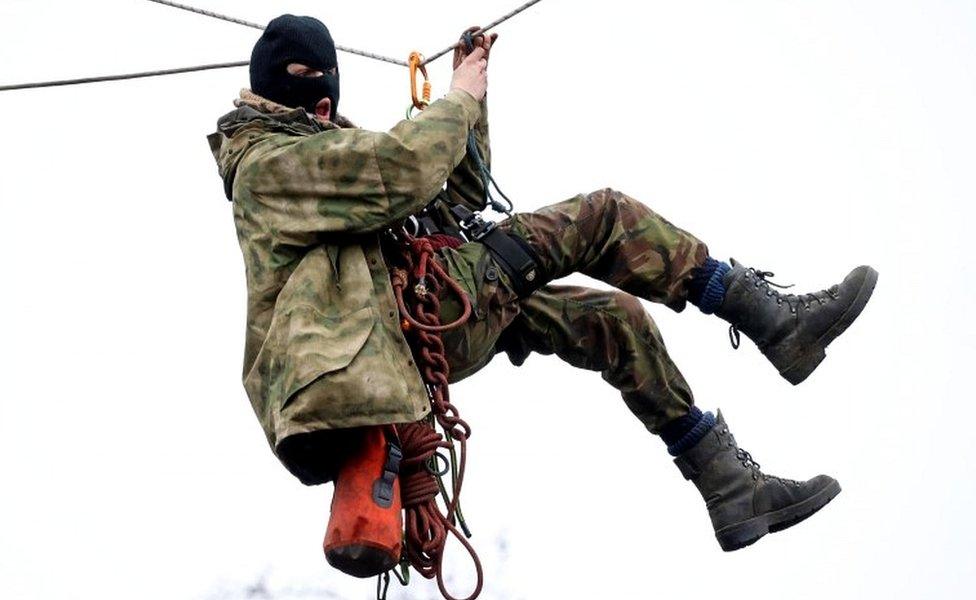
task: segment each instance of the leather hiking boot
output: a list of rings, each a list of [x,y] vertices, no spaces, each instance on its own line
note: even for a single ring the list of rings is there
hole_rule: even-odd
[[[786,380],[795,385],[805,380],[817,367],[825,357],[825,348],[849,327],[863,310],[871,296],[878,278],[878,272],[868,266],[861,266],[851,271],[843,281],[825,290],[804,294],[783,294],[773,288],[785,288],[767,280],[773,273],[745,267],[732,259],[732,269],[724,276],[725,298],[715,314],[731,324],[730,332],[733,348],[739,348],[740,331],[752,340]]]
[[[723,551],[733,551],[752,544],[768,533],[780,531],[798,523],[822,508],[841,491],[839,483],[829,476],[820,475],[804,482],[800,482],[764,474],[749,453],[738,447],[719,410],[717,423],[699,443],[673,460],[686,479],[692,480],[705,500],[717,539]]]

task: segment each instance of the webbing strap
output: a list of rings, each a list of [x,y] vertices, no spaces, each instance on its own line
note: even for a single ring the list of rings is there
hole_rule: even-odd
[[[525,297],[543,285],[546,281],[541,262],[537,254],[526,241],[515,234],[500,230],[495,222],[485,221],[480,215],[461,205],[450,206],[450,211],[461,227],[462,233],[467,240],[483,243],[497,260],[498,264],[509,277],[513,288],[520,297]]]
[[[528,296],[543,284],[544,278],[541,273],[537,255],[523,240],[516,235],[495,228],[478,241],[484,244],[496,259],[500,267],[505,271],[512,283],[513,288],[520,297]]]

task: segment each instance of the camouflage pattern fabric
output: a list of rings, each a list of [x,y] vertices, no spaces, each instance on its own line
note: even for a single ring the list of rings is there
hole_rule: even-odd
[[[221,118],[209,140],[233,213],[246,270],[248,299],[243,384],[272,449],[291,472],[308,485],[328,481],[341,443],[339,432],[356,427],[421,420],[430,411],[426,392],[400,327],[381,233],[428,206],[445,217],[450,204],[462,204],[475,211],[484,208],[483,186],[477,166],[466,154],[467,135],[472,130],[483,157],[490,159],[486,106],[462,91],[451,92],[412,121],[403,121],[387,132],[365,132],[338,118],[335,123],[320,121],[303,110],[283,107],[244,91],[235,110]],[[518,300],[501,270],[480,243],[442,249],[440,257],[475,302],[475,316],[466,326],[445,336],[456,380],[472,374],[503,349],[519,364],[529,352],[554,353],[575,366],[600,371],[651,430],[686,411],[692,400],[686,384],[669,360],[656,328],[632,294],[680,309],[684,302],[683,279],[707,254],[705,246],[632,199],[609,189],[511,218],[500,225],[522,236],[536,249],[554,279],[578,270],[625,290],[616,293],[549,285],[528,298]]]
[[[271,447],[293,473],[309,470],[281,456],[281,441],[310,432],[419,420],[430,411],[426,392],[401,331],[389,273],[380,248],[380,232],[429,205],[465,158],[467,135],[482,118],[482,106],[464,91],[454,91],[432,104],[415,119],[402,121],[388,132],[372,132],[319,121],[301,109],[291,110],[244,93],[237,109],[218,120],[218,131],[208,138],[228,197],[233,200],[233,214],[246,269],[248,297],[243,384]],[[307,483],[319,481],[314,477],[299,476]],[[458,199],[472,192],[453,193]]]
[[[701,264],[709,254],[705,245],[632,198],[608,188],[529,213],[518,213],[499,226],[521,236],[536,250],[553,280],[577,271],[606,282],[624,291],[603,291],[581,287],[547,285],[526,298],[518,299],[501,269],[480,243],[466,244],[457,250],[445,249],[440,252],[451,273],[470,290],[476,308],[474,318],[463,328],[443,335],[455,382],[469,376],[488,363],[497,352],[505,351],[513,363],[520,366],[531,352],[554,354],[575,367],[601,372],[603,379],[619,390],[626,404],[650,432],[656,433],[668,422],[687,413],[694,400],[688,385],[669,357],[659,331],[636,296],[682,310],[685,305],[684,284],[693,268]],[[444,297],[443,319],[452,319],[461,308],[449,295]]]

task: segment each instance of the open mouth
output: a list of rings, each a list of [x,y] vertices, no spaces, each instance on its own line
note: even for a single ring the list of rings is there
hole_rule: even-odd
[[[331,99],[327,98],[324,98],[320,101],[319,101],[315,107],[315,114],[320,117],[327,119],[330,119],[331,115]]]

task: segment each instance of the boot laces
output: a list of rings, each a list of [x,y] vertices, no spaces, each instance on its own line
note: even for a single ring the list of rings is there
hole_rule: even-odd
[[[742,463],[745,467],[754,469],[754,470],[758,471],[761,469],[761,465],[755,461],[749,452],[743,449],[739,448],[736,451],[736,456]]]
[[[747,268],[745,278],[751,281],[755,275],[754,287],[765,293],[768,298],[776,301],[777,305],[781,306],[785,303],[792,314],[796,314],[801,305],[805,310],[810,310],[814,302],[821,306],[832,300],[837,300],[839,296],[838,286],[835,285],[828,289],[802,294],[784,294],[773,288],[784,289],[792,288],[795,284],[783,285],[769,280],[776,275],[770,271],[754,268]],[[734,349],[738,349],[741,343],[741,333],[734,323],[729,329],[730,342]]]
[[[739,447],[730,433],[727,427],[722,429],[722,434],[727,435],[729,439],[728,443],[730,447],[735,448],[735,455],[744,467],[751,470],[753,479],[757,481],[760,477],[765,481],[777,481],[785,485],[790,485],[798,487],[802,484],[798,481],[764,473],[761,470],[761,465],[753,458],[749,452]]]

